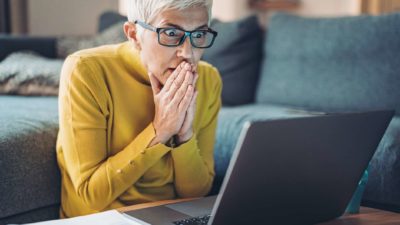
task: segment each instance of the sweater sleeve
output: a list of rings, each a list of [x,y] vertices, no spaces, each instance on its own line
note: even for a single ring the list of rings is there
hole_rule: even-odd
[[[106,89],[102,88],[95,75],[102,72],[78,56],[70,56],[66,60],[62,70],[60,85],[59,102],[60,126],[60,138],[63,154],[65,169],[73,184],[75,190],[90,209],[101,210],[105,208],[137,181],[142,175],[160,159],[172,149],[160,143],[151,147],[147,147],[155,136],[154,128],[151,122],[130,144],[115,155],[110,155],[107,146],[107,131],[108,107],[105,93]]]
[[[214,158],[213,156],[218,114],[221,106],[221,98],[222,84],[219,73],[213,67],[211,74],[205,75],[214,78],[213,87],[206,93],[208,101],[205,116],[201,122],[201,126],[197,133],[194,134],[190,140],[182,144],[171,151],[174,164],[175,186],[178,196],[183,198],[192,197],[199,197],[207,195],[211,188],[215,174],[214,167]]]

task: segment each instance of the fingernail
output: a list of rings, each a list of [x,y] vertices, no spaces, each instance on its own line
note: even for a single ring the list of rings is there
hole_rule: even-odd
[[[190,65],[191,64],[187,63],[186,62],[185,67],[188,71],[189,70],[191,69]]]

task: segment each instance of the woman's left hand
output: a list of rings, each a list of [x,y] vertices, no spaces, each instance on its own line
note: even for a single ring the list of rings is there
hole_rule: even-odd
[[[188,141],[193,135],[193,122],[196,110],[196,101],[198,93],[197,89],[195,91],[194,95],[193,95],[189,106],[182,126],[177,135],[177,144],[179,145],[183,143]],[[198,74],[196,72],[195,74],[195,79],[194,77],[193,87],[195,87],[198,78]]]

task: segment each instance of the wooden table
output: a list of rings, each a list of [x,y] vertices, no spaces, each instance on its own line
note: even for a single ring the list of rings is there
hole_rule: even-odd
[[[365,207],[361,207],[360,214],[347,214],[335,220],[319,224],[320,225],[400,225],[400,213],[397,213],[386,211],[370,208]]]
[[[400,225],[400,213],[397,213],[370,208],[365,207],[361,207],[360,214],[347,214],[337,219],[331,221],[318,224],[319,225]],[[135,205],[122,208],[118,209],[119,212],[124,212],[128,211],[141,209],[168,204],[187,201],[194,200],[192,199],[181,199],[177,200],[170,200],[148,203]]]

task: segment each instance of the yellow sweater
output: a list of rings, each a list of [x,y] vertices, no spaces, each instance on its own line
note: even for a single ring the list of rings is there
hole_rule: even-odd
[[[200,62],[198,66],[199,76],[196,87],[198,91],[196,114],[193,122],[194,134],[189,141],[173,149],[163,144],[159,144],[146,148],[156,135],[152,123],[154,116],[154,104],[152,91],[147,73],[136,50],[127,42],[122,44],[103,46],[78,52],[68,57],[65,62],[61,74],[59,98],[59,119],[60,127],[57,143],[57,157],[62,177],[62,189],[61,196],[62,206],[60,211],[61,217],[70,217],[88,214],[129,205],[160,200],[200,196],[206,195],[210,190],[214,176],[213,146],[218,114],[221,104],[220,96],[222,87],[221,79],[217,70],[205,62]]]

